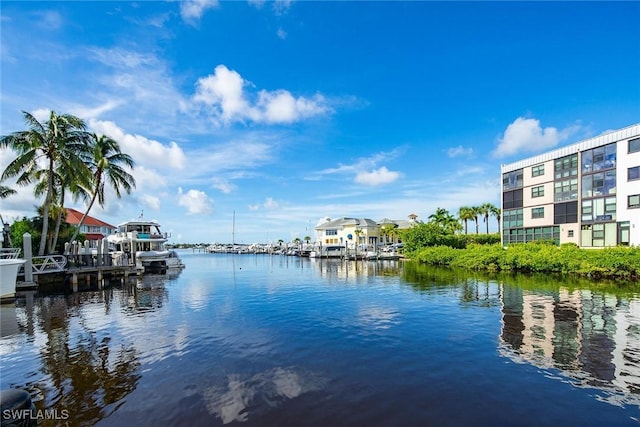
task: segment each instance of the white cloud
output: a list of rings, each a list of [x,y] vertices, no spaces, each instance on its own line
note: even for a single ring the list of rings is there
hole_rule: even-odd
[[[206,10],[219,6],[218,0],[182,0],[180,3],[180,13],[184,21],[191,22],[199,20]]]
[[[290,123],[298,120],[304,118],[325,113],[328,110],[323,106],[325,102],[324,98],[318,94],[313,97],[313,99],[308,99],[303,97],[295,98],[288,91],[280,90],[270,92],[262,90],[259,95],[258,106],[259,107],[261,120],[271,123]]]
[[[283,40],[285,40],[287,37],[287,33],[283,28],[279,28],[276,33],[279,38]]]
[[[256,8],[257,9],[261,9],[264,4],[266,0],[248,0],[248,4]]]
[[[276,209],[279,207],[279,203],[274,200],[273,198],[269,197],[267,197],[264,203],[264,207],[267,209]]]
[[[192,99],[196,103],[200,103],[209,108],[210,117],[216,124],[250,120],[255,122],[272,123],[290,123],[305,118],[330,112],[323,95],[318,94],[311,98],[295,97],[289,92],[282,89],[273,91],[261,90],[258,94],[257,102],[252,105],[244,88],[252,84],[243,79],[238,72],[229,69],[223,65],[218,65],[212,74],[197,80],[195,93]]]
[[[359,184],[374,186],[390,183],[395,181],[402,175],[398,172],[389,170],[386,166],[378,167],[379,163],[392,160],[396,158],[403,152],[403,148],[397,148],[391,151],[377,153],[369,157],[359,158],[352,164],[340,164],[334,168],[329,168],[315,173],[311,176],[306,178],[308,180],[317,180],[321,177],[336,174],[355,174],[354,181]]]
[[[576,126],[569,127],[563,130],[559,130],[553,127],[542,128],[538,119],[519,117],[507,127],[502,138],[498,139],[498,144],[492,155],[496,157],[505,157],[517,154],[521,152],[534,152],[543,151],[554,147],[574,133],[580,128]]]
[[[291,5],[291,0],[275,0],[273,4],[273,9],[276,15],[281,15],[287,12],[289,9]]]
[[[159,210],[160,208],[160,201],[159,197],[154,196],[146,194],[141,197],[142,202],[147,206],[155,210]]]
[[[212,187],[222,192],[223,193],[228,194],[230,193],[237,188],[236,185],[235,185],[224,179],[214,179],[214,181],[212,185]]]
[[[109,136],[118,142],[122,151],[130,155],[136,163],[136,165],[147,166],[164,170],[168,168],[179,170],[184,168],[186,164],[186,157],[182,149],[174,142],[165,145],[157,141],[149,139],[140,135],[134,135],[128,134],[114,123],[110,121],[103,121],[90,119],[89,126],[97,133]]]
[[[271,197],[267,197],[264,202],[260,204],[260,203],[252,205],[248,205],[249,210],[252,211],[257,211],[263,208],[267,210],[274,210],[280,208],[280,203],[279,203]]]
[[[463,156],[471,156],[473,153],[473,148],[470,147],[466,148],[460,145],[456,146],[458,147],[452,147],[447,150],[447,155],[452,158],[454,157]]]
[[[368,172],[366,171],[360,172],[356,175],[355,180],[356,183],[372,186],[376,186],[390,183],[395,181],[399,178],[400,174],[394,171],[390,171],[384,166],[378,169]]]
[[[184,193],[180,186],[178,189],[178,204],[186,208],[189,215],[205,214],[209,214],[213,212],[212,200],[202,191],[192,189]]]

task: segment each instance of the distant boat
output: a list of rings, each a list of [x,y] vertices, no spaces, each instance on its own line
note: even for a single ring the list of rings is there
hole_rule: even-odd
[[[131,265],[145,272],[164,273],[169,269],[184,268],[184,265],[175,251],[166,249],[166,244],[169,234],[161,232],[159,223],[153,221],[147,221],[140,219],[119,224],[117,231],[107,237],[114,265]]]

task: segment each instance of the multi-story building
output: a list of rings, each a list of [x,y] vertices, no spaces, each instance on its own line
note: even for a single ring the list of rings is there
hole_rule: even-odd
[[[640,123],[506,165],[502,165],[502,241],[504,245],[539,240],[552,240],[559,244],[572,242],[582,247],[599,247],[621,245],[640,245]]]

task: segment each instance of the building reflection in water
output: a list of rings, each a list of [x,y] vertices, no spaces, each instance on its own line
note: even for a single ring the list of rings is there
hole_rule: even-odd
[[[561,288],[556,291],[529,291],[517,286],[501,285],[502,312],[501,347],[505,356],[524,361],[546,368],[557,368],[568,374],[578,385],[592,386],[606,389],[615,388],[622,392],[640,395],[640,300],[586,290],[569,290]]]

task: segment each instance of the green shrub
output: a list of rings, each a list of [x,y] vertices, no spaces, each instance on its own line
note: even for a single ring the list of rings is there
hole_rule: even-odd
[[[460,249],[442,245],[424,248],[414,252],[414,259],[419,262],[432,265],[444,265],[474,270],[498,271],[500,270],[522,272],[557,273],[573,274],[597,279],[602,278],[612,278],[628,280],[640,280],[640,248],[616,247],[597,249],[580,249],[574,244],[564,244],[558,247],[548,242],[531,242],[524,244],[513,244],[505,249],[499,244],[470,244]]]

